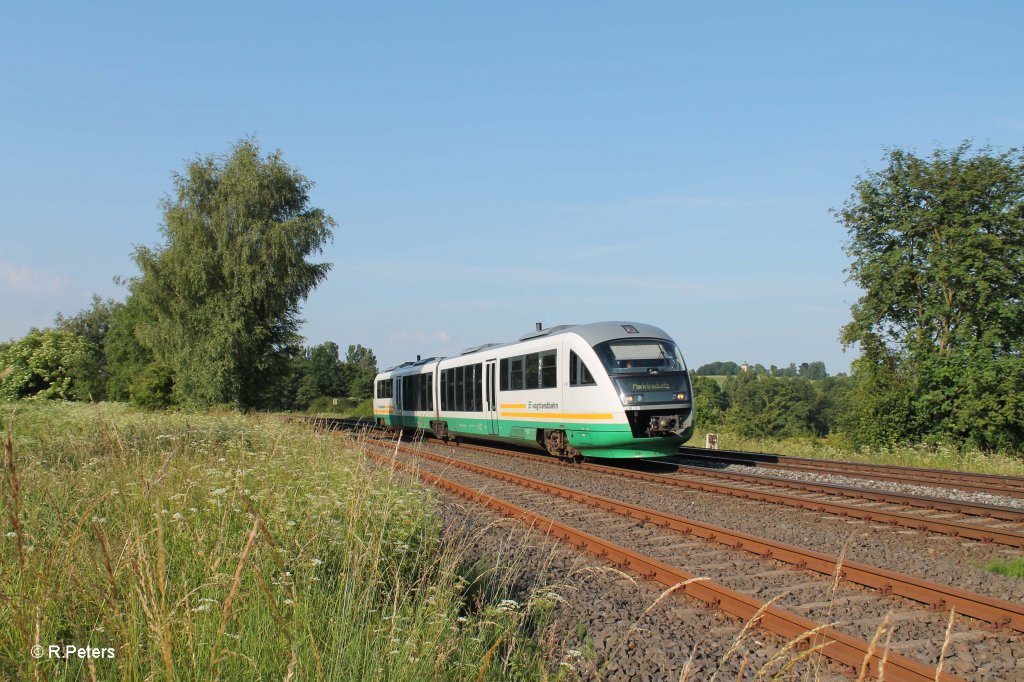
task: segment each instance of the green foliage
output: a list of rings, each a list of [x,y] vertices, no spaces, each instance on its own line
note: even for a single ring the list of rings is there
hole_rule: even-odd
[[[173,393],[175,377],[173,369],[164,363],[152,362],[137,374],[132,382],[130,390],[130,398],[132,403],[138,406],[150,409],[160,409],[170,407],[173,403]]]
[[[132,381],[154,360],[153,353],[141,344],[135,332],[142,325],[152,320],[139,297],[133,295],[128,297],[126,303],[114,305],[106,338],[105,349],[107,376],[106,392],[108,399],[123,401],[129,400]]]
[[[994,559],[986,565],[986,570],[1000,575],[1019,578],[1024,578],[1024,558],[1019,557],[1010,560]]]
[[[1024,443],[1024,364],[1024,232],[1024,157],[1017,149],[998,154],[985,147],[972,155],[969,143],[952,150],[937,150],[927,159],[902,150],[891,150],[886,168],[860,179],[851,197],[837,215],[850,237],[846,249],[851,258],[850,279],[865,292],[852,308],[852,321],[843,328],[842,339],[847,345],[860,344],[862,355],[853,367],[862,380],[855,404],[863,427],[875,416],[882,422],[860,434],[871,443],[911,440],[949,441],[984,448],[1020,448]]]
[[[98,401],[106,398],[107,371],[106,352],[105,347],[113,312],[118,305],[112,298],[104,302],[98,295],[92,294],[92,306],[71,317],[66,317],[59,312],[53,324],[57,329],[74,333],[90,343],[90,353],[77,358],[72,374],[76,377],[77,391],[82,399],[89,398]]]
[[[280,409],[306,410],[329,403],[330,399],[350,397],[358,401],[370,398],[372,391],[372,382],[377,373],[376,360],[372,351],[359,345],[350,345],[345,362],[339,359],[339,347],[333,342],[328,342],[306,349],[293,357],[285,389],[280,396]],[[327,398],[327,403],[321,402]]]
[[[741,373],[740,367],[737,363],[730,361],[717,361],[700,366],[696,371],[696,375],[701,376],[721,376],[725,375],[730,376]]]
[[[337,438],[296,423],[256,415],[184,413],[141,414],[122,405],[35,404],[21,406],[13,421],[12,475],[0,477],[0,496],[17,502],[17,525],[0,515],[0,594],[6,595],[0,626],[0,680],[24,680],[39,675],[51,680],[271,680],[455,680],[540,679],[542,671],[536,646],[523,635],[534,611],[526,600],[516,609],[498,608],[501,595],[472,591],[458,569],[470,547],[444,535],[430,492],[385,467],[375,467]],[[115,659],[34,661],[27,653],[35,642],[117,647]],[[492,565],[487,573],[492,582],[522,581],[522,573]]]
[[[694,396],[694,417],[696,428],[707,426],[716,426],[722,423],[724,414],[729,405],[727,397],[720,386],[715,380],[702,376],[695,376],[692,381]]]
[[[824,380],[828,376],[824,362],[820,361],[813,361],[815,362],[802,363],[800,367],[799,375],[811,380]]]
[[[89,397],[81,392],[87,385],[77,381],[75,372],[87,366],[88,361],[96,352],[93,346],[83,338],[69,331],[50,330],[44,331],[33,329],[24,337],[6,346],[0,357],[0,400],[13,400],[28,398],[69,400]]]
[[[730,396],[732,407],[730,414],[730,423],[744,436],[791,436],[815,433],[821,429],[819,414],[819,398],[814,388],[808,380],[796,378],[773,378],[766,376],[746,375],[737,379],[731,387]]]
[[[183,175],[174,175],[174,195],[164,201],[164,245],[154,248],[139,247],[133,256],[143,275],[131,282],[132,292],[152,315],[152,320],[138,325],[135,334],[156,360],[175,370],[175,401],[189,405],[232,404],[243,408],[273,402],[278,385],[286,377],[298,340],[298,305],[327,274],[330,264],[307,262],[308,255],[321,252],[335,223],[323,210],[309,206],[310,181],[284,162],[279,151],[263,158],[255,141],[242,139],[226,157],[200,157],[191,162]]]
[[[360,398],[368,398],[372,396],[374,378],[378,372],[376,359],[371,349],[357,345],[349,345],[346,355],[346,364],[348,368],[348,394],[353,397]]]

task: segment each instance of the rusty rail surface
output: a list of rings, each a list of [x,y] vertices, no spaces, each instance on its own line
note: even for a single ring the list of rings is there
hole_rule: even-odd
[[[922,682],[931,681],[956,682],[961,679],[947,673],[938,673],[935,668],[841,632],[691,573],[554,520],[488,494],[482,493],[452,481],[409,465],[394,458],[367,451],[369,456],[383,463],[415,474],[422,480],[524,523],[598,557],[634,571],[649,580],[653,580],[746,621],[754,619],[762,627],[788,640],[807,640],[809,635],[824,655],[856,670],[866,669],[871,676],[878,677],[883,665],[886,679],[895,682]],[[383,442],[382,447],[393,449],[394,445]],[[403,450],[417,451],[406,446],[397,446]]]
[[[843,560],[835,556],[667,513],[539,480],[405,446],[399,446],[403,452],[443,464],[454,466],[490,477],[571,500],[734,548],[744,550],[766,559],[771,559],[826,575],[835,575],[838,568],[840,577],[850,582],[878,590],[884,594],[895,594],[927,605],[937,611],[956,607],[957,613],[984,621],[996,627],[1007,626],[1019,632],[1024,632],[1024,605],[1002,600],[861,563]],[[381,447],[395,447],[388,443],[380,442]]]
[[[937,519],[902,512],[868,508],[840,502],[816,500],[788,494],[756,490],[730,484],[694,480],[679,476],[670,476],[608,466],[583,463],[572,465],[580,469],[600,471],[612,475],[661,484],[794,507],[922,531],[934,532],[955,537],[1024,549],[1024,533],[1010,529],[1003,529],[951,520]],[[1024,521],[1018,509],[882,491],[867,491],[857,488],[777,479],[765,480],[759,477],[757,483],[778,487],[867,499],[895,504],[947,511],[968,516],[990,516],[1003,520]],[[559,462],[549,456],[474,444],[462,443],[460,447],[551,464]],[[721,479],[741,477],[750,475],[694,467],[695,475]],[[350,426],[340,420],[333,420],[339,426]],[[843,489],[856,492],[842,493]]]
[[[841,460],[827,460],[731,450],[713,450],[690,446],[682,446],[679,450],[678,457],[722,463],[840,475],[852,477],[958,489],[1017,497],[1024,497],[1024,477],[894,465],[863,463]]]
[[[756,485],[767,485],[821,494],[840,496],[894,504],[938,511],[945,511],[964,515],[1018,522],[1024,522],[1024,509],[937,497],[868,489],[854,486],[779,478],[774,476],[742,473],[681,464],[672,461],[671,466],[677,467],[687,474],[745,482]]]
[[[570,465],[581,470],[599,471],[605,474],[660,484],[691,489],[795,507],[890,525],[910,528],[921,531],[929,531],[961,538],[994,543],[1024,549],[1024,533],[1015,531],[940,519],[936,519],[900,512],[867,508],[840,502],[821,501],[782,493],[751,490],[741,486],[707,481],[698,481],[677,476],[669,476],[601,465],[583,463]],[[459,447],[557,465],[558,460],[546,455],[536,455],[518,451],[464,443]],[[950,500],[954,504],[960,504],[954,500]]]

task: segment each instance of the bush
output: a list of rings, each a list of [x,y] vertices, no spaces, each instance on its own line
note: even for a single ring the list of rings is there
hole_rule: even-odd
[[[76,370],[86,366],[86,360],[92,353],[92,346],[82,337],[67,331],[44,331],[33,329],[25,337],[6,346],[0,358],[0,400],[12,400],[31,398],[72,400],[80,397]]]
[[[150,364],[138,374],[132,383],[130,391],[132,403],[141,407],[152,409],[161,409],[169,407],[173,404],[174,372],[170,367],[161,363],[155,362]]]

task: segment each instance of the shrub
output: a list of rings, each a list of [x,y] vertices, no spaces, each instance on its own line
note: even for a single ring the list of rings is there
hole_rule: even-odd
[[[137,375],[131,386],[131,403],[149,409],[162,409],[173,405],[174,373],[170,366],[157,362],[150,364]]]

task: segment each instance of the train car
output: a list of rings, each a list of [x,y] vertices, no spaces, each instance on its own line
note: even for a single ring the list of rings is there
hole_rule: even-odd
[[[566,459],[599,458],[647,458],[671,455],[692,434],[692,390],[685,363],[674,341],[662,329],[646,324],[623,322],[603,322],[581,325],[562,325],[533,331],[513,343],[484,345],[468,349],[457,357],[418,359],[380,373],[375,380],[374,416],[380,425],[427,431],[442,439],[465,437],[529,445]]]

